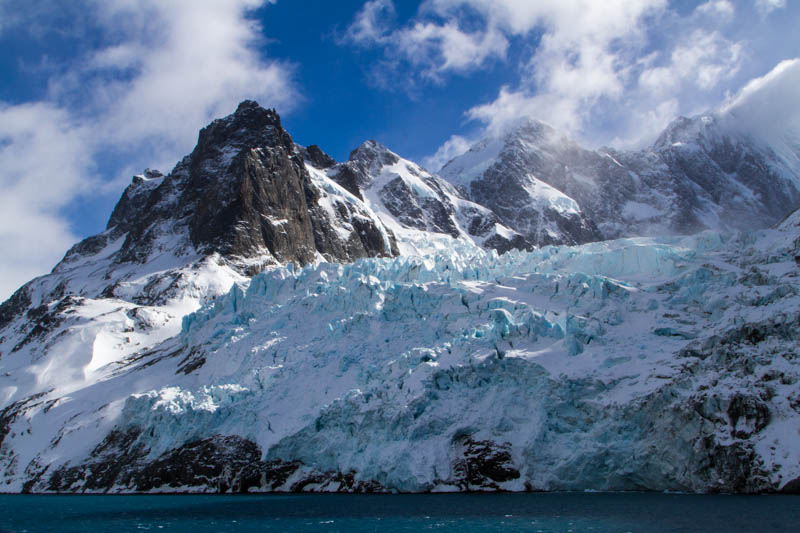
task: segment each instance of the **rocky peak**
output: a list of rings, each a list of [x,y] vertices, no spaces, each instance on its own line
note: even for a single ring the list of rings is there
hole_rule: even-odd
[[[288,133],[282,128],[280,116],[274,109],[264,109],[256,101],[246,100],[239,104],[234,113],[224,118],[216,119],[200,131],[197,146],[193,154],[212,148],[220,149],[227,148],[240,150],[245,148],[282,146],[288,150],[292,151],[292,141]]]
[[[112,212],[107,225],[107,229],[115,228],[119,231],[127,231],[135,222],[137,217],[142,214],[153,190],[162,184],[164,176],[160,171],[148,168],[141,174],[133,176],[131,184],[125,189],[122,196]]]
[[[523,117],[515,122],[508,128],[503,136],[504,140],[508,143],[516,139],[539,140],[545,140],[559,135],[558,131],[550,125],[540,120],[530,117]]]
[[[137,185],[142,185],[142,184],[163,178],[163,173],[158,170],[146,168],[143,173],[138,175],[134,175],[132,180],[132,184]]]
[[[326,168],[336,163],[316,145],[306,148],[295,145],[275,109],[266,109],[252,101],[243,101],[232,115],[215,120],[199,132],[197,147],[167,176],[149,169],[134,178],[112,213],[106,232],[77,245],[65,256],[65,264],[102,249],[108,242],[124,236],[124,242],[113,258],[116,263],[145,263],[160,254],[183,256],[217,254],[241,264],[295,263],[306,264],[321,256],[332,261],[348,261],[359,257],[388,254],[379,222],[372,220],[356,206],[327,209],[327,195],[310,176],[309,168]],[[350,213],[358,214],[359,228],[353,230]],[[351,238],[342,238],[348,232]]]
[[[400,158],[386,147],[374,140],[367,140],[350,153],[349,162],[359,170],[361,175],[366,178],[373,177],[380,172],[382,167],[393,165],[399,162]]]
[[[303,151],[304,158],[316,168],[323,170],[331,167],[335,165],[336,161],[326,153],[317,145],[311,145],[307,147]]]
[[[359,199],[363,199],[362,191],[369,188],[376,176],[380,174],[381,170],[384,166],[393,165],[399,162],[400,158],[383,145],[373,140],[367,140],[350,153],[348,161],[341,164],[330,173],[331,178],[348,191]]]
[[[672,121],[658,137],[653,145],[653,150],[660,151],[676,148],[686,145],[700,145],[707,148],[715,142],[719,142],[723,136],[720,130],[718,121],[713,115],[705,115],[688,118],[681,116]]]
[[[197,147],[191,156],[190,183],[182,195],[191,212],[189,224],[193,245],[201,250],[215,251],[227,255],[246,257],[268,253],[280,263],[291,262],[306,264],[321,254],[328,260],[343,261],[384,253],[382,233],[374,221],[364,221],[357,231],[349,227],[335,228],[340,225],[348,226],[351,217],[339,214],[332,219],[319,202],[327,195],[315,185],[305,165],[307,160],[318,169],[336,163],[316,146],[298,151],[289,134],[282,128],[279,115],[274,111],[262,108],[254,102],[244,101],[234,114],[214,122],[201,131]],[[351,238],[342,242],[340,235],[348,232]]]
[[[575,143],[546,123],[532,118],[521,118],[505,130],[503,134],[485,138],[472,146],[469,151],[447,163],[441,170],[441,175],[467,195],[470,200],[490,209],[505,226],[512,229],[525,238],[527,247],[551,244],[574,244],[600,240],[602,236],[595,224],[573,195],[575,191],[571,186],[567,162],[581,162],[587,156]]]
[[[199,132],[197,145],[189,156],[192,166],[196,168],[205,165],[211,165],[216,174],[228,170],[235,157],[241,153],[246,153],[253,149],[276,151],[289,155],[295,154],[295,146],[290,135],[282,128],[280,116],[274,109],[265,109],[254,101],[246,100],[239,105],[234,113],[223,118],[214,120]]]

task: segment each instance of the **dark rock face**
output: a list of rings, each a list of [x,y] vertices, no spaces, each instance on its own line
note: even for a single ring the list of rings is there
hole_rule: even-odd
[[[320,147],[316,145],[310,145],[305,150],[305,157],[315,168],[322,169],[326,169],[335,165],[336,161],[326,153],[322,151]]]
[[[365,142],[350,153],[348,163],[351,168],[355,171],[358,186],[363,189],[369,186],[372,180],[380,171],[382,167],[394,165],[399,162],[399,157],[390,151],[384,146],[373,140]]]
[[[330,172],[330,177],[349,192],[359,198],[363,200],[362,191],[370,188],[375,178],[380,174],[382,167],[398,164],[399,158],[385,147],[373,140],[365,142],[350,153],[348,161],[340,164]]]
[[[592,153],[556,138],[556,131],[541,122],[527,121],[506,137],[502,148],[474,178],[463,184],[461,174],[472,170],[457,158],[446,165],[441,171],[444,178],[464,186],[470,200],[490,209],[502,223],[522,236],[513,247],[526,248],[551,244],[580,244],[599,240],[603,238],[584,203],[575,196],[577,190],[569,167],[565,163],[566,159],[585,161]],[[554,192],[547,186],[568,197],[557,201],[576,201],[574,206],[556,206],[542,198],[552,197]],[[487,150],[488,145],[479,143],[471,152]],[[596,156],[589,164],[597,164],[600,157]],[[600,191],[591,191],[595,197]]]
[[[716,119],[711,117],[688,118],[679,117],[663,132],[652,149],[666,165],[669,174],[675,177],[675,192],[684,193],[678,201],[695,215],[703,212],[703,201],[719,207],[720,224],[724,227],[742,229],[762,228],[774,225],[800,205],[800,189],[780,173],[776,155],[768,147],[760,147],[748,138],[729,134],[723,130]],[[690,222],[676,226],[685,232],[707,228],[707,223],[687,217]],[[632,153],[627,160],[637,155]]]
[[[383,166],[396,164],[400,159],[377,141],[370,140],[364,143],[351,152],[347,161],[336,166],[329,174],[333,180],[359,199],[363,199],[362,191],[368,189],[381,170]]]
[[[278,114],[251,101],[241,103],[234,114],[214,121],[200,132],[197,145],[190,155],[183,159],[168,176],[149,169],[133,179],[111,215],[106,232],[86,239],[71,249],[62,261],[65,265],[100,251],[113,240],[125,236],[124,242],[114,258],[117,263],[146,262],[156,248],[180,255],[194,249],[202,255],[218,253],[227,258],[248,258],[269,255],[272,262],[305,264],[314,260],[318,252],[330,261],[351,261],[361,257],[393,255],[392,243],[387,247],[377,221],[352,206],[333,219],[317,203],[324,194],[313,184],[304,161],[324,170],[336,163],[317,146],[297,147],[282,126]],[[358,228],[344,241],[335,228],[342,226],[349,227],[354,214],[358,219]]]
[[[161,183],[163,176],[161,172],[156,170],[146,169],[143,175],[134,176],[131,184],[127,187],[119,201],[113,210],[107,225],[107,229],[118,227],[123,231],[127,231],[136,224],[136,220],[145,210],[152,191]]]
[[[786,494],[800,494],[800,478],[795,478],[787,483],[781,488],[780,492]]]
[[[470,198],[474,201],[491,209],[505,225],[514,229],[525,236],[526,248],[556,244],[580,244],[602,239],[600,232],[591,220],[578,213],[562,212],[552,208],[537,206],[532,200],[527,188],[528,184],[526,180],[516,179],[516,171],[521,171],[526,162],[518,160],[513,162],[505,160],[503,164],[489,169],[482,178],[471,183]],[[549,231],[545,223],[549,223],[555,231]]]
[[[710,487],[709,492],[736,493],[750,493],[771,492],[773,488],[763,467],[763,463],[753,449],[751,443],[737,442],[731,445],[722,445],[711,439],[706,439],[704,442],[708,456],[707,466],[696,473],[700,479],[706,478]],[[713,487],[715,479],[718,487]]]
[[[262,108],[253,102],[243,102],[232,117],[215,121],[201,131],[197,146],[189,157],[188,178],[179,205],[189,217],[188,223],[192,244],[204,253],[218,252],[222,254],[246,257],[268,250],[280,262],[297,262],[304,265],[314,257],[313,231],[304,189],[307,179],[302,162],[294,154],[294,143],[283,129],[276,113]]]
[[[391,214],[406,227],[438,233],[448,234],[455,238],[460,235],[453,219],[455,211],[452,205],[446,201],[446,197],[434,198],[427,197],[419,198],[409,186],[400,178],[396,178],[387,184],[380,190],[379,195],[384,205]]]
[[[374,247],[374,234],[379,231],[373,224],[362,241],[357,233],[353,242],[337,246],[339,238],[331,226],[332,221],[325,220],[315,204],[318,194],[290,137],[281,126],[280,118],[275,111],[262,108],[254,102],[245,101],[232,116],[214,121],[200,132],[197,146],[160,185],[152,189],[146,202],[140,198],[144,195],[131,189],[150,183],[132,184],[109,222],[125,224],[127,212],[136,212],[143,204],[154,216],[132,228],[123,248],[126,257],[136,258],[136,252],[125,253],[147,247],[147,241],[157,237],[158,223],[178,216],[188,227],[191,244],[203,254],[217,252],[225,256],[250,257],[268,252],[279,262],[305,264],[313,260],[318,249],[331,260],[348,261],[361,257],[387,254],[385,250]],[[309,158],[319,166],[331,165],[332,160],[315,146],[307,150]]]
[[[456,460],[453,465],[453,471],[459,487],[463,490],[495,490],[499,488],[498,484],[520,478],[520,472],[515,466],[510,451],[510,443],[498,444],[490,440],[476,441],[468,437],[457,443],[457,447],[461,449],[462,457]]]
[[[147,460],[148,450],[138,441],[142,430],[135,428],[114,430],[94,449],[85,464],[61,468],[52,473],[46,482],[39,479],[30,484],[29,492],[115,492],[119,491],[147,492],[156,489],[160,491],[183,491],[188,487],[205,492],[236,493],[274,491],[297,492],[331,491],[334,487],[337,492],[385,492],[377,482],[356,480],[355,473],[322,472],[307,468],[299,461],[263,460],[260,448],[253,442],[238,436],[217,435],[188,443],[166,452],[154,460]],[[290,478],[295,481],[287,485]]]
[[[56,492],[79,491],[107,491],[116,484],[121,484],[130,479],[130,466],[147,453],[144,447],[135,443],[141,432],[138,428],[131,428],[125,431],[119,430],[112,431],[91,453],[91,460],[84,469],[80,467],[62,468],[51,473],[47,486],[47,490]],[[37,482],[28,487],[34,491],[40,490]]]
[[[280,262],[294,262],[305,264],[313,260],[315,250],[311,216],[305,194],[306,177],[301,166],[288,155],[284,148],[280,147],[267,152],[252,150],[247,153],[241,152],[232,162],[231,171],[238,179],[235,191],[227,191],[223,188],[189,186],[188,191],[202,192],[202,196],[186,198],[187,203],[198,206],[189,222],[192,243],[206,254],[215,251],[223,254],[247,257],[267,250]]]
[[[762,401],[755,397],[738,394],[731,399],[727,412],[732,430],[730,435],[735,438],[747,438],[754,433],[757,433],[764,429],[770,422],[771,416],[768,406]]]
[[[0,328],[3,328],[20,315],[30,306],[32,302],[29,290],[30,282],[17,290],[4,302],[0,306]]]
[[[300,465],[295,463],[275,463],[269,464],[261,462],[261,451],[255,443],[235,436],[228,436],[205,439],[189,443],[181,447],[168,452],[155,461],[147,464],[134,476],[133,481],[138,491],[148,491],[162,486],[174,487],[197,486],[206,481],[215,492],[246,492],[251,488],[267,487],[272,488],[285,484],[287,479]]]

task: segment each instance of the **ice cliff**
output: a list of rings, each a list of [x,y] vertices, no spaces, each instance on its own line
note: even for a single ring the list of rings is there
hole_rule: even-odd
[[[60,491],[201,490],[598,490],[773,491],[795,486],[800,475],[800,412],[798,346],[800,336],[799,221],[789,219],[778,229],[727,236],[709,232],[686,238],[618,240],[575,247],[551,247],[499,256],[470,247],[424,258],[362,259],[346,266],[325,263],[299,268],[276,268],[237,285],[206,307],[184,317],[180,333],[149,350],[97,368],[98,380],[67,392],[56,389],[19,399],[14,384],[26,370],[2,377],[3,396],[14,401],[2,413],[5,490]]]

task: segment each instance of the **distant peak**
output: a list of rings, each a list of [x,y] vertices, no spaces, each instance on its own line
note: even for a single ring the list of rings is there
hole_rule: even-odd
[[[367,140],[350,153],[349,160],[355,162],[361,162],[371,166],[377,162],[383,165],[391,165],[397,163],[399,157],[382,144],[374,140]]]
[[[310,145],[300,151],[303,154],[305,159],[309,161],[313,166],[319,169],[326,169],[335,165],[336,161],[326,153],[317,145]]]
[[[147,168],[144,170],[144,174],[145,178],[150,179],[155,179],[163,177],[164,175],[162,172],[156,169]]]
[[[699,142],[705,138],[712,138],[719,133],[718,129],[719,123],[718,119],[713,115],[706,114],[691,117],[679,116],[672,121],[657,138],[653,146],[657,150],[678,146],[682,144],[695,143]]]
[[[275,118],[279,121],[280,117],[274,108],[264,108],[257,102],[253,100],[242,100],[237,107],[236,111],[233,114],[233,116],[247,115],[255,113],[269,115]]]
[[[509,139],[521,137],[529,137],[542,138],[556,135],[559,132],[549,124],[541,120],[531,117],[526,116],[518,119],[507,126],[502,137]]]
[[[370,139],[365,141],[350,153],[350,159],[352,160],[360,154],[374,152],[381,152],[390,151],[387,147],[380,143],[374,140]]]

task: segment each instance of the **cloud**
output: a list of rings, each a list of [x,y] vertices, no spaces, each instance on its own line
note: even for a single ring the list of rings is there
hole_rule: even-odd
[[[637,146],[651,139],[681,112],[700,112],[708,103],[696,96],[706,94],[738,73],[743,55],[743,43],[730,41],[717,32],[697,29],[682,37],[669,53],[656,53],[636,58],[636,46],[626,50],[616,39],[582,45],[572,53],[568,48],[544,46],[531,61],[532,79],[524,80],[519,88],[503,87],[494,101],[467,110],[468,117],[485,123],[487,135],[497,135],[523,115],[536,117],[591,144],[612,143],[618,146]],[[596,128],[596,122],[611,122],[614,135],[610,139],[606,129]]]
[[[724,38],[717,32],[708,33],[702,30],[697,30],[688,37],[687,43],[676,46],[672,51],[670,65],[646,71],[640,76],[640,81],[647,90],[657,89],[647,77],[657,70],[665,70],[671,79],[678,83],[687,82],[694,83],[699,89],[709,89],[716,86],[721,80],[735,76],[742,51],[742,45],[738,43],[733,43]]]
[[[378,72],[372,72],[372,77],[382,85],[390,85],[379,82],[388,75],[396,74],[405,65],[429,81],[441,82],[443,74],[452,72],[463,73],[472,71],[484,65],[493,58],[504,58],[509,44],[503,33],[492,26],[485,30],[464,30],[461,20],[453,19],[443,22],[438,21],[418,20],[412,24],[397,28],[390,27],[396,11],[392,0],[372,0],[365,3],[346,32],[341,42],[355,44],[359,46],[378,46],[384,49],[386,59],[378,64]],[[429,4],[423,4],[421,10],[430,10]]]
[[[727,0],[708,0],[689,10],[677,10],[668,0],[572,0],[532,2],[525,0],[426,0],[410,20],[398,22],[394,6],[387,0],[382,0],[381,7],[392,12],[392,17],[370,18],[380,28],[358,33],[375,37],[361,40],[360,45],[382,48],[396,78],[402,76],[415,82],[447,83],[452,76],[486,69],[491,61],[505,62],[516,57],[518,80],[500,87],[495,98],[465,110],[465,116],[484,125],[484,135],[497,135],[516,122],[519,116],[528,115],[543,120],[591,145],[612,144],[622,147],[637,147],[651,141],[677,114],[696,114],[715,106],[749,77],[759,74],[758,63],[778,59],[786,50],[779,29],[773,36],[770,25],[758,20],[756,3],[745,5]],[[455,147],[465,148],[464,143],[449,139],[429,158],[431,167],[444,154],[453,154]],[[757,9],[774,9],[786,4],[779,0],[772,0]],[[352,28],[358,27],[364,17],[357,19]]]
[[[700,13],[711,16],[724,17],[722,18],[730,19],[735,14],[735,9],[732,3],[728,0],[709,0],[696,8],[698,13]]]
[[[510,83],[506,77],[494,98],[465,110],[465,116],[484,125],[484,135],[496,135],[514,123],[521,114],[541,119],[591,145],[610,144],[630,148],[648,144],[677,114],[692,115],[712,109],[750,78],[758,76],[780,60],[797,54],[786,37],[796,23],[800,11],[783,0],[756,0],[747,3],[728,0],[704,0],[688,5],[666,0],[562,0],[558,1],[500,0],[425,0],[411,18],[401,21],[391,0],[368,1],[350,28],[350,43],[382,50],[384,57],[373,76],[381,87],[414,87],[413,97],[425,83],[447,84],[456,76],[472,74],[479,84],[487,84],[473,75],[500,63],[518,78]],[[463,143],[447,142],[429,160],[434,161]],[[788,11],[784,17],[763,16],[780,7]]]
[[[100,2],[99,16],[104,27],[109,33],[126,35],[126,42],[96,52],[89,63],[101,71],[100,81],[93,88],[94,94],[101,95],[107,116],[103,119],[103,137],[115,145],[141,142],[156,136],[160,143],[167,143],[164,152],[174,157],[191,146],[197,130],[213,118],[229,113],[245,96],[260,99],[264,104],[284,107],[292,103],[288,68],[281,64],[262,60],[254,50],[262,41],[259,27],[245,15],[263,2],[251,0],[223,2],[213,0],[169,1],[148,0],[141,2]],[[108,83],[107,76],[120,75],[120,81]],[[126,71],[135,68],[133,77]]]
[[[47,103],[36,103],[0,107],[0,187],[3,193],[0,197],[0,249],[4,251],[0,266],[0,295],[7,296],[34,273],[40,273],[52,265],[76,239],[63,218],[58,213],[60,207],[80,194],[84,194],[95,179],[92,173],[92,161],[84,146],[88,139],[88,132],[75,122],[65,111]]]
[[[439,147],[436,153],[423,159],[423,166],[431,172],[437,172],[448,162],[455,157],[464,153],[469,149],[476,139],[471,140],[458,135],[453,135],[444,143]]]
[[[707,2],[683,21],[687,30],[676,24],[669,29],[675,34],[661,46],[666,52],[653,49],[651,27],[674,17],[665,1],[655,0],[599,2],[576,0],[555,3],[505,2],[506,10],[491,11],[491,3],[480,0],[462,0],[482,4],[486,15],[498,26],[518,33],[536,26],[542,33],[538,47],[526,61],[519,85],[502,87],[495,100],[468,110],[468,116],[485,123],[489,135],[497,134],[522,115],[531,115],[592,143],[609,141],[609,130],[596,124],[610,124],[617,141],[631,144],[663,127],[673,116],[665,116],[685,94],[688,84],[705,91],[737,72],[742,46],[724,38],[716,32],[696,28],[698,17],[707,15],[709,11],[730,15],[734,7],[727,1]],[[635,117],[640,120],[623,121],[620,117]],[[453,5],[457,0],[436,0]]]
[[[622,100],[626,95],[639,52],[644,48],[646,39],[645,19],[654,17],[667,9],[667,0],[564,0],[557,2],[532,2],[525,0],[425,0],[413,20],[399,26],[391,26],[387,17],[376,17],[377,7],[382,12],[393,11],[392,4],[386,0],[367,2],[347,33],[361,46],[383,47],[385,56],[391,60],[395,76],[400,63],[410,71],[408,77],[443,83],[448,75],[468,73],[486,67],[491,60],[506,61],[512,39],[535,43],[519,64],[520,80],[518,84],[502,88],[495,100],[467,111],[468,117],[485,122],[488,134],[496,133],[523,114],[530,114],[565,130],[576,131],[589,119],[598,103]],[[724,9],[729,4],[724,0],[718,0],[718,9]],[[452,144],[442,148],[441,154],[452,148]],[[715,73],[708,70],[709,84]]]
[[[800,94],[797,89],[800,85],[800,57],[789,60],[784,60],[764,76],[751,80],[734,96],[729,99],[720,109],[720,114],[733,126],[754,134],[773,140],[789,141],[796,149],[800,147]]]
[[[756,0],[755,4],[757,9],[761,12],[764,17],[774,10],[786,7],[786,0]]]
[[[361,45],[372,45],[378,43],[386,43],[390,39],[389,24],[396,14],[394,6],[391,0],[372,0],[365,3],[361,10],[358,12],[353,22],[348,28],[344,37],[344,41],[349,41]]]
[[[90,24],[101,44],[90,49],[86,42],[77,43],[82,53],[59,66],[49,80],[49,97],[44,101],[13,105],[0,104],[0,185],[3,191],[0,244],[5,253],[0,263],[0,298],[25,281],[50,269],[76,239],[63,210],[81,196],[113,191],[116,195],[131,171],[157,165],[166,170],[193,147],[198,129],[216,117],[232,112],[241,99],[252,98],[287,111],[299,97],[292,83],[292,66],[265,59],[257,50],[264,43],[260,27],[249,17],[253,10],[265,4],[265,0],[178,0],[167,2],[156,0],[87,0],[79,6],[70,6],[82,23]],[[28,13],[22,10],[13,23],[23,28],[27,17],[35,17],[38,31],[57,31],[62,20],[42,18],[44,10]]]

